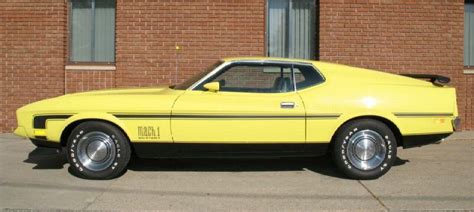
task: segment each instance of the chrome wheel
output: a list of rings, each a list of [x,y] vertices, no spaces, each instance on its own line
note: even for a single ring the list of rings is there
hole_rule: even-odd
[[[81,137],[77,143],[77,157],[78,159],[84,167],[92,171],[101,171],[111,166],[116,156],[116,147],[114,142],[112,138],[108,135],[102,132],[98,131],[93,131],[88,133]]]
[[[385,141],[381,135],[375,131],[371,130],[362,130],[350,135],[348,142],[347,149],[347,156],[351,164],[355,167],[361,170],[371,170],[379,166],[384,160],[386,156],[386,148]]]

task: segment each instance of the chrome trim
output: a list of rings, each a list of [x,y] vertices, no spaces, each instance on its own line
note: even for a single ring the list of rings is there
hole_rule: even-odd
[[[346,155],[350,163],[358,169],[363,170],[372,170],[381,165],[385,159],[387,154],[387,149],[384,138],[378,132],[371,130],[363,130],[353,134],[349,137]]]
[[[193,84],[187,89],[185,90],[192,90],[204,81],[206,80],[221,70],[225,67],[231,64],[230,62],[223,62],[222,64],[217,67],[212,71],[210,72],[202,78],[201,79],[197,81]]]
[[[281,102],[280,105],[281,108],[286,109],[293,109],[295,107],[295,103],[293,102]]]
[[[291,67],[291,75],[292,79],[293,89],[296,93],[297,90],[296,83],[296,77],[294,69],[294,64],[292,64]]]
[[[77,145],[77,157],[83,166],[92,171],[102,171],[106,169],[111,166],[115,159],[117,154],[116,145],[112,138],[108,135],[102,132],[98,131],[93,131],[88,133],[87,133],[78,140]]]
[[[461,123],[461,119],[458,117],[454,117],[456,118],[452,119],[452,125],[454,130],[457,131],[455,130],[459,129],[459,127]]]
[[[310,62],[297,62],[278,60],[232,60],[230,61],[226,61],[224,62],[206,75],[204,77],[197,81],[193,84],[187,89],[185,90],[193,90],[200,84],[210,78],[214,75],[219,72],[226,67],[230,65],[232,65],[236,63],[244,63],[265,64],[270,63],[274,64],[289,65],[297,65],[310,66],[321,76],[323,80],[319,83],[309,87],[302,89],[303,90],[314,87],[315,86],[324,83],[326,80],[325,76],[321,73],[321,71]],[[293,73],[293,86],[294,90],[286,93],[295,92],[297,92],[294,71],[292,71]]]

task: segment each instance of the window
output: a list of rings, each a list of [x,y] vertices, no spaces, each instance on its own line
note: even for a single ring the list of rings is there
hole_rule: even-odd
[[[275,65],[264,65],[251,64],[247,65],[234,65],[229,67],[207,80],[196,88],[198,90],[204,90],[203,85],[209,82],[220,82],[220,91],[231,92],[241,92],[264,93],[280,93],[289,92],[294,90],[291,74],[291,67],[286,65],[286,67]]]
[[[464,66],[474,66],[474,1],[470,0],[472,1],[466,1],[465,4],[464,27]]]
[[[324,79],[315,69],[310,66],[305,66],[295,65],[293,68],[295,74],[295,78],[296,86],[297,90],[301,90],[312,86],[320,83],[324,81]]]
[[[70,5],[71,10],[70,21],[70,32],[71,32],[69,45],[70,51],[70,62],[115,62],[115,0],[71,0]]]
[[[174,89],[181,90],[185,90],[187,89],[200,80],[212,71],[223,63],[222,61],[218,61],[210,66],[200,73],[193,76],[187,80],[175,86]]]
[[[274,57],[300,58],[305,59],[313,59],[315,56],[315,49],[316,43],[315,41],[316,29],[315,0],[267,0],[267,55]]]
[[[296,89],[300,90],[322,83],[324,79],[313,67],[308,65],[274,64],[250,64],[236,64],[228,66],[214,76],[211,77],[203,82],[194,89],[197,90],[204,90],[204,84],[211,82],[219,82],[220,86],[220,91],[233,92],[271,93],[282,93],[294,91],[295,86],[294,81],[296,81]]]

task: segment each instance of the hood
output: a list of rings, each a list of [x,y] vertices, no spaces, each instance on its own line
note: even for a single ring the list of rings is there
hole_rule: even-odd
[[[160,87],[146,88],[124,88],[110,89],[91,91],[77,93],[71,94],[67,94],[60,97],[68,97],[87,96],[108,95],[139,95],[156,94],[162,91],[169,90],[171,89],[167,86],[158,86]]]
[[[150,88],[111,89],[85,92],[65,95],[36,102],[26,105],[18,110],[27,112],[25,111],[33,112],[36,114],[52,114],[90,112],[122,112],[145,111],[151,111],[163,109],[166,110],[183,91],[171,89],[165,85],[160,87]]]

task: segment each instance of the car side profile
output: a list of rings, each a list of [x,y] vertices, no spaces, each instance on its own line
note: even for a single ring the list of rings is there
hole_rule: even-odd
[[[205,71],[176,86],[132,89],[116,89],[70,94],[29,104],[17,110],[18,126],[14,134],[28,138],[37,146],[63,149],[66,153],[71,169],[81,177],[95,179],[110,179],[121,175],[125,170],[132,154],[145,158],[246,157],[305,157],[331,154],[337,167],[351,179],[372,179],[380,177],[390,169],[396,158],[398,147],[408,148],[436,142],[450,135],[459,123],[455,89],[445,85],[450,79],[432,75],[413,75],[405,76],[318,61],[257,57],[223,59],[214,64]],[[420,80],[416,78],[426,78],[431,81]]]

